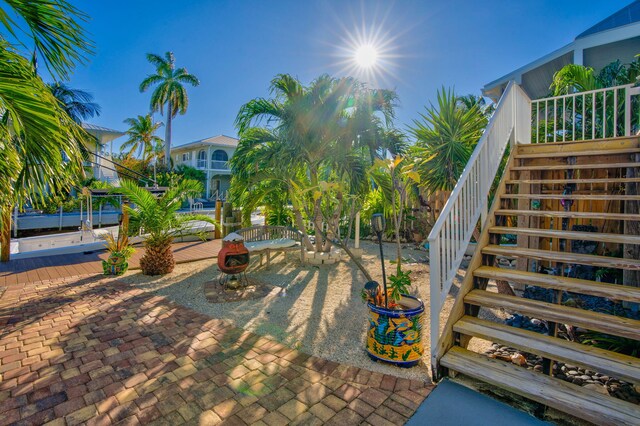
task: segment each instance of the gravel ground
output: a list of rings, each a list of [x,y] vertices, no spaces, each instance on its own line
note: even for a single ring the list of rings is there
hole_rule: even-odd
[[[427,252],[405,246],[402,256],[406,259],[402,269],[412,270],[413,292],[425,302],[425,317],[423,331],[425,353],[422,363],[410,370],[371,361],[364,350],[368,314],[366,306],[361,300],[360,291],[366,279],[351,261],[323,266],[301,265],[292,253],[287,254],[287,261],[283,261],[282,254],[272,259],[271,265],[268,269],[254,260],[247,272],[263,281],[284,288],[278,295],[271,295],[262,299],[216,304],[206,302],[202,283],[218,277],[218,270],[214,259],[177,265],[173,273],[160,277],[147,277],[136,271],[128,272],[121,280],[167,297],[178,303],[215,318],[231,320],[238,326],[261,335],[269,336],[291,347],[307,353],[345,364],[406,378],[422,380],[429,380],[429,335],[428,316],[429,268],[426,263]],[[378,246],[365,240],[362,245],[364,249],[363,264],[373,278],[381,282],[380,262],[377,256]],[[395,255],[395,244],[385,243],[386,267],[389,274],[396,266],[387,261]],[[447,314],[454,300],[449,296],[442,313]],[[451,293],[456,291],[456,282]],[[464,277],[464,269],[459,274]]]

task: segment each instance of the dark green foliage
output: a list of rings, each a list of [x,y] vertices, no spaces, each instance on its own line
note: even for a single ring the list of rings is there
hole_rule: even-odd
[[[394,275],[389,275],[389,283],[388,287],[392,290],[391,299],[397,302],[401,299],[401,294],[407,294],[411,285],[411,279],[410,275],[412,271],[401,271]]]
[[[640,341],[617,336],[609,335],[604,333],[594,332],[589,332],[584,334],[582,342],[584,344],[588,344],[599,348],[634,357],[640,357]]]
[[[416,170],[421,176],[420,185],[431,192],[442,190],[448,191],[452,190],[467,164],[470,157],[487,123],[487,118],[478,102],[462,102],[460,97],[456,96],[453,91],[442,88],[437,94],[437,105],[430,104],[419,120],[415,120],[410,130],[416,139],[416,144],[412,149],[412,156],[416,158]]]

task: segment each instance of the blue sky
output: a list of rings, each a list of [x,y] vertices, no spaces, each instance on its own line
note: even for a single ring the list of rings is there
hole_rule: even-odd
[[[174,51],[178,66],[184,66],[201,80],[200,86],[189,90],[190,103],[187,115],[176,117],[173,129],[173,144],[177,145],[219,134],[236,135],[233,121],[240,106],[252,98],[268,95],[269,82],[277,73],[291,73],[306,83],[324,72],[338,76],[347,74],[342,56],[349,40],[359,34],[379,34],[378,39],[388,44],[385,51],[388,56],[383,72],[373,83],[379,86],[396,90],[400,98],[396,126],[405,130],[429,102],[434,100],[439,86],[454,86],[458,94],[479,93],[482,85],[572,41],[577,34],[628,4],[631,0],[555,0],[453,0],[343,1],[187,0],[111,0],[107,1],[73,1],[92,18],[85,26],[96,45],[96,52],[88,64],[79,66],[72,77],[70,85],[91,92],[102,108],[102,115],[90,122],[125,131],[124,119],[148,112],[150,94],[137,91],[140,81],[154,70],[144,57],[147,52],[162,54],[169,50]]]

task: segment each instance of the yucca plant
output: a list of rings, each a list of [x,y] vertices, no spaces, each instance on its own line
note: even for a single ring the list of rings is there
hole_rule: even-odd
[[[167,190],[164,194],[157,196],[153,194],[146,189],[138,186],[132,181],[123,181],[119,190],[133,205],[124,207],[130,216],[131,229],[136,230],[142,230],[145,240],[145,252],[140,261],[142,272],[146,275],[159,275],[172,272],[175,265],[171,244],[175,235],[183,232],[191,221],[205,221],[216,225],[215,220],[206,215],[192,214],[178,214],[179,210],[183,201],[189,197],[197,197],[203,192],[203,185],[199,182],[185,179]]]
[[[136,249],[129,245],[129,239],[125,231],[121,230],[118,234],[118,237],[116,238],[110,233],[106,234],[104,238],[105,240],[107,250],[113,255],[129,259]]]

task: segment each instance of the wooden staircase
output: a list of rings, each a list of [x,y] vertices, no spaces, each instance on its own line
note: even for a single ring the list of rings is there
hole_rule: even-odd
[[[635,286],[606,283],[575,276],[576,264],[602,271],[640,271],[640,259],[611,256],[640,245],[640,235],[625,234],[625,224],[640,220],[640,213],[628,213],[630,203],[640,203],[640,193],[634,189],[640,181],[640,143],[638,138],[522,145],[515,146],[458,296],[438,345],[440,365],[449,375],[463,374],[599,425],[640,425],[640,406],[554,377],[553,363],[559,362],[571,364],[640,386],[640,359],[564,338],[557,334],[565,325],[640,341],[640,320],[584,309],[579,304],[562,302],[563,292],[600,297],[627,304],[640,304],[640,283],[634,282]],[[540,372],[468,350],[472,338],[507,346],[526,354],[536,354],[544,359],[544,370]],[[549,336],[481,318],[487,309],[516,313],[548,322]],[[521,297],[525,286],[535,286],[551,290],[555,304]],[[506,281],[516,290],[514,295],[497,293],[489,283],[496,280]],[[572,242],[590,242],[597,250],[587,253],[572,252]],[[504,236],[516,236],[517,246],[500,245]],[[511,262],[497,261],[504,258],[518,262],[515,269],[500,266]]]

